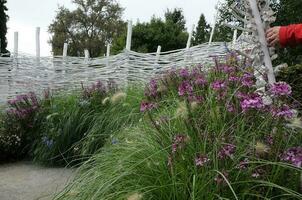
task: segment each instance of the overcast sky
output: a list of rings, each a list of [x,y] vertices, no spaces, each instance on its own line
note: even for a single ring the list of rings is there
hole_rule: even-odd
[[[8,48],[11,52],[14,46],[13,42],[14,32],[19,31],[19,51],[31,54],[35,54],[35,30],[37,26],[41,27],[41,56],[47,56],[51,55],[51,48],[47,41],[48,41],[50,36],[47,32],[47,26],[51,23],[55,16],[58,5],[62,5],[73,10],[74,6],[71,2],[73,0],[8,0],[7,6],[9,10],[8,14],[10,18],[8,24]],[[124,20],[132,20],[135,22],[139,19],[140,22],[149,21],[153,14],[162,18],[167,8],[182,8],[187,22],[187,27],[191,27],[193,24],[197,24],[200,14],[204,13],[208,22],[213,22],[215,10],[215,6],[218,0],[117,0],[120,2],[121,6],[125,8],[124,14],[123,16]]]

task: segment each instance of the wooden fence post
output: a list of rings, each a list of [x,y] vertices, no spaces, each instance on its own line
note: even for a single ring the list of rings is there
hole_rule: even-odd
[[[189,36],[187,42],[186,49],[189,49],[191,47],[191,43],[193,34],[195,27],[194,23],[192,26],[191,33],[190,31]]]
[[[132,21],[130,20],[129,19],[128,24],[127,37],[126,50],[129,50],[130,52],[131,48],[132,36]]]
[[[63,58],[67,57],[68,45],[67,43],[64,43],[63,52]]]
[[[14,32],[14,57],[18,57],[18,32]]]
[[[36,57],[39,58],[40,58],[40,27],[37,27],[36,30]]]

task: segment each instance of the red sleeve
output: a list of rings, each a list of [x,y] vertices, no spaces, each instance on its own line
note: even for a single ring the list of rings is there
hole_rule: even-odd
[[[280,28],[279,36],[280,40],[280,44],[282,47],[289,46],[293,46],[298,44],[302,44],[302,24],[296,24],[294,25],[284,26]]]

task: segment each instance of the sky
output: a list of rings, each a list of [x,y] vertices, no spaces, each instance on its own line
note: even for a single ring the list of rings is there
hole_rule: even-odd
[[[48,42],[50,36],[47,31],[49,25],[54,19],[59,5],[70,9],[74,9],[76,7],[72,4],[72,0],[8,0],[7,6],[8,8],[8,14],[10,18],[8,22],[8,33],[7,37],[8,41],[8,49],[13,52],[14,42],[14,32],[19,31],[19,52],[35,55],[36,50],[35,39],[35,35],[36,27],[41,27],[41,33],[40,38],[41,44],[41,56],[51,56],[51,48]],[[215,12],[215,6],[218,0],[117,0],[125,10],[123,17],[124,20],[131,20],[135,23],[138,19],[141,22],[149,21],[153,15],[159,17],[163,17],[166,9],[181,8],[183,9],[187,25],[188,30],[190,30],[193,24],[197,24],[199,17],[202,12],[205,16],[207,21],[213,23]]]

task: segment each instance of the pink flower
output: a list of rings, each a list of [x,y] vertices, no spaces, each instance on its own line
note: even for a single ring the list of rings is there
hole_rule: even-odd
[[[227,144],[223,146],[222,149],[220,149],[218,153],[218,157],[219,159],[223,159],[228,158],[226,157],[232,158],[234,153],[235,153],[236,149],[236,146],[232,144]]]
[[[146,102],[143,101],[141,104],[140,109],[141,112],[151,111],[152,109],[156,108],[156,105],[154,103]]]
[[[292,91],[291,88],[291,86],[284,82],[277,82],[270,86],[269,91],[273,96],[287,96],[291,95]]]
[[[188,70],[186,69],[181,69],[179,73],[180,77],[185,78],[191,77],[190,76],[190,74]]]
[[[218,90],[222,90],[226,88],[226,86],[227,86],[225,81],[223,80],[216,80],[218,81],[214,81],[212,84],[212,89],[218,91]]]
[[[284,105],[279,108],[273,108],[272,107],[271,112],[273,116],[273,117],[280,118],[290,119],[294,117],[295,113],[294,112],[288,105]]]
[[[262,109],[264,106],[262,97],[258,94],[256,93],[252,93],[254,94],[251,94],[244,98],[240,103],[242,110],[245,112],[251,109]]]
[[[188,139],[186,135],[183,135],[179,134],[181,135],[176,135],[173,140],[172,147],[172,153],[176,153],[178,149],[182,149],[184,147],[187,140]]]
[[[198,155],[195,159],[195,165],[198,167],[202,167],[210,161],[210,159],[205,155]]]
[[[190,83],[189,81],[184,81],[179,85],[178,92],[179,96],[190,95],[192,95],[193,91],[193,87]]]
[[[248,87],[252,87],[254,84],[253,75],[249,73],[246,73],[242,76],[241,81],[242,85]]]
[[[294,165],[299,168],[301,168],[302,166],[302,147],[295,147],[291,148],[286,151],[280,156],[282,161],[285,161],[290,163]]]

